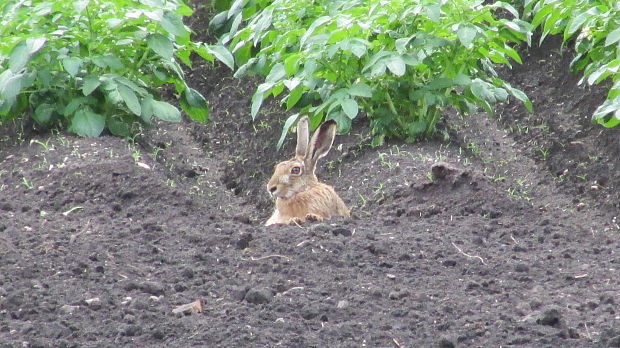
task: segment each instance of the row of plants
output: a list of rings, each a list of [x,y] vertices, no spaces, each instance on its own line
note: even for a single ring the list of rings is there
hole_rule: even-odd
[[[549,35],[561,35],[565,45],[574,48],[575,56],[570,65],[571,70],[583,73],[580,84],[586,83],[590,85],[598,84],[604,81],[611,81],[611,86],[606,99],[596,110],[593,115],[593,120],[606,127],[613,127],[620,124],[620,5],[617,1],[594,0],[573,0],[569,1],[549,0],[529,0],[524,3],[524,17],[529,19],[535,28],[539,28],[541,33],[541,42]]]
[[[115,135],[126,136],[135,131],[138,124],[151,124],[154,118],[170,121],[181,120],[181,113],[177,107],[162,99],[159,92],[162,86],[172,86],[179,105],[192,119],[204,122],[209,117],[206,99],[185,82],[182,64],[191,67],[190,55],[195,54],[212,61],[217,57],[224,62],[230,54],[225,48],[192,42],[189,29],[183,23],[183,17],[191,15],[193,11],[180,0],[93,0],[59,1],[9,0],[0,5],[0,112],[0,123],[29,116],[41,127],[67,129],[82,136],[97,136],[106,129]]]
[[[443,109],[449,106],[465,113],[481,107],[491,114],[494,104],[513,96],[531,108],[531,103],[525,94],[498,77],[494,67],[522,61],[515,47],[530,42],[532,26],[519,18],[517,10],[509,3],[462,0],[453,1],[409,0],[323,0],[311,1],[277,0],[271,1],[237,0],[212,20],[212,27],[223,32],[219,43],[227,46],[234,55],[237,77],[258,73],[266,77],[252,97],[251,114],[255,118],[264,99],[271,96],[280,97],[286,109],[296,109],[297,113],[289,117],[285,124],[279,145],[299,114],[309,115],[314,126],[326,119],[335,119],[341,131],[346,132],[354,119],[362,113],[368,116],[374,136],[374,144],[381,144],[386,137],[397,137],[410,141],[434,133]]]
[[[491,114],[495,103],[504,101],[511,96],[522,102],[531,111],[532,105],[527,96],[500,78],[494,68],[522,62],[517,49],[530,45],[533,32],[539,29],[542,41],[546,36],[562,34],[566,45],[573,46],[577,54],[570,67],[576,71],[583,71],[582,83],[595,84],[608,79],[613,83],[607,99],[594,113],[593,119],[607,127],[616,126],[620,121],[620,8],[616,2],[600,0],[537,0],[494,2],[473,0],[443,1],[415,0],[336,0],[297,1],[293,0],[236,0],[223,2],[225,9],[210,22],[213,28],[221,32],[220,44],[226,45],[235,58],[237,78],[255,73],[266,77],[252,97],[251,114],[255,118],[266,97],[279,97],[286,109],[297,111],[285,121],[279,145],[300,114],[309,115],[314,126],[326,119],[335,119],[343,132],[347,131],[353,119],[362,113],[369,117],[375,145],[382,143],[386,137],[397,137],[410,141],[435,133],[442,111],[449,106],[465,114],[481,108]]]
[[[495,104],[514,97],[531,110],[532,105],[527,96],[497,76],[496,67],[522,63],[517,49],[530,44],[534,30],[539,30],[542,40],[549,35],[562,35],[566,46],[572,46],[577,53],[570,68],[584,73],[581,83],[595,84],[610,80],[612,85],[607,99],[595,112],[593,118],[606,127],[617,126],[620,120],[620,9],[615,2],[600,0],[527,0],[523,1],[441,0],[222,0],[210,4],[218,13],[209,25],[220,37],[218,44],[210,45],[191,41],[191,31],[182,22],[193,12],[182,0],[80,0],[69,2],[46,0],[9,0],[0,5],[0,106],[0,123],[29,116],[42,127],[61,127],[85,136],[96,136],[106,130],[125,137],[136,130],[136,125],[151,124],[154,118],[170,121],[181,120],[181,110],[161,97],[173,98],[191,119],[204,122],[208,119],[208,106],[205,98],[185,82],[184,67],[191,68],[193,56],[222,61],[240,77],[255,74],[265,77],[252,97],[250,113],[255,118],[266,98],[278,97],[286,109],[294,112],[284,124],[279,147],[300,114],[309,115],[314,127],[326,119],[336,119],[341,132],[346,132],[355,118],[366,114],[374,135],[373,144],[381,144],[388,136],[412,141],[435,133],[443,111],[449,106],[466,114],[481,108],[491,114]]]

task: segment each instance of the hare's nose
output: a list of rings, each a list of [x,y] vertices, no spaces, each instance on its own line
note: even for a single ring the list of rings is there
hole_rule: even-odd
[[[268,189],[270,193],[271,194],[273,195],[277,189],[277,186],[272,186],[268,188]]]

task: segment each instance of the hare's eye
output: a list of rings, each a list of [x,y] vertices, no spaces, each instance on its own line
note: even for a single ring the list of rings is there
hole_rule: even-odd
[[[301,167],[297,166],[293,167],[292,167],[290,172],[291,172],[292,175],[300,175],[301,173]]]

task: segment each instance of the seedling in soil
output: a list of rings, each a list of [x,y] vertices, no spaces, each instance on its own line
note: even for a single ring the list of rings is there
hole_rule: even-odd
[[[62,215],[67,216],[70,214],[83,209],[85,208],[81,206],[76,206],[62,213]]]
[[[588,181],[587,180],[588,175],[586,174],[580,174],[576,175],[576,177],[584,181]]]
[[[541,154],[543,160],[546,161],[548,157],[549,153],[549,149],[543,149],[545,148],[539,150],[539,151]]]
[[[500,174],[496,174],[493,178],[493,182],[504,182],[507,178],[507,177]]]
[[[379,153],[379,157],[381,164],[389,169],[393,169],[394,167],[398,166],[398,163],[395,163],[387,159],[387,154],[385,153]]]
[[[152,151],[151,156],[154,161],[156,161],[160,152],[164,150],[164,148],[157,146],[155,146]]]
[[[31,183],[26,177],[22,177],[21,183],[28,189],[32,189],[33,187],[32,181]]]
[[[51,145],[50,146],[49,141],[44,142],[37,140],[34,139],[30,141],[31,146],[34,143],[39,145],[44,148],[43,149],[44,152],[49,152],[49,151],[54,149],[53,145]]]
[[[358,204],[358,209],[362,210],[367,204],[367,200],[363,194],[359,193],[358,194],[360,200],[360,204]]]
[[[473,142],[471,142],[467,144],[467,148],[471,153],[475,155],[479,155],[481,151],[480,150],[477,144],[478,143],[476,143],[472,141]]]
[[[135,162],[138,162],[140,160],[141,156],[140,151],[138,149],[134,149],[131,155]]]

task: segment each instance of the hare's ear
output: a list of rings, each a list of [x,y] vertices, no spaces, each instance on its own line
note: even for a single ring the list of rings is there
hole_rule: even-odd
[[[313,167],[319,159],[324,156],[328,153],[333,143],[336,134],[336,130],[337,126],[335,120],[330,120],[323,123],[316,131],[310,141],[309,150],[306,156],[306,159]]]
[[[296,157],[304,158],[308,151],[309,136],[309,132],[308,117],[304,116],[298,121],[297,126],[297,142],[296,149],[295,153]]]

